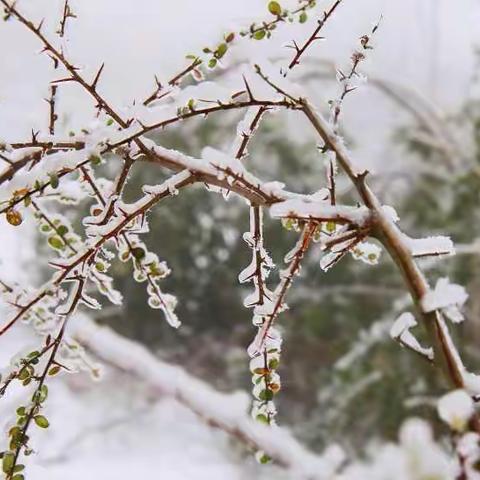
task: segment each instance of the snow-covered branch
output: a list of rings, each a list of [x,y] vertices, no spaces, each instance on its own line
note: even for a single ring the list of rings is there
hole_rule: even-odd
[[[339,452],[338,447],[327,452],[322,456],[313,454],[300,445],[287,430],[277,427],[270,428],[249,418],[247,411],[249,407],[248,397],[244,393],[230,394],[220,393],[205,383],[193,377],[181,368],[162,362],[141,345],[125,338],[106,327],[99,327],[90,320],[82,316],[72,326],[69,333],[81,344],[105,362],[143,381],[159,395],[171,396],[192,410],[210,425],[223,431],[239,440],[250,448],[263,451],[280,465],[294,472],[296,479],[327,479],[331,477],[343,459]]]

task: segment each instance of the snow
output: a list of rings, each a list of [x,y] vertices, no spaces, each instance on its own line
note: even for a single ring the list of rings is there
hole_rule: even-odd
[[[316,201],[308,199],[291,199],[274,204],[270,209],[270,213],[273,218],[279,218],[292,217],[304,219],[313,219],[321,221],[331,221],[352,223],[358,226],[364,226],[370,217],[370,211],[365,207],[354,207],[338,205],[333,206],[324,201]]]
[[[381,445],[375,444],[371,446],[368,461],[354,463],[346,468],[344,472],[338,475],[338,480],[418,480],[422,479],[451,480],[455,477],[456,469],[448,454],[434,442],[430,426],[422,420],[413,418],[406,421],[401,428],[399,435],[399,440],[398,444],[388,443]]]
[[[377,245],[373,243],[369,242],[358,242],[354,247],[350,249],[350,251],[354,259],[360,260],[369,265],[374,265],[378,264],[381,252],[382,252],[381,248]]]
[[[435,236],[419,239],[414,239],[404,235],[402,235],[405,242],[412,255],[415,257],[420,257],[432,255],[455,255],[455,249],[452,241],[449,237],[443,236]]]
[[[403,332],[417,325],[417,323],[413,315],[409,312],[405,312],[398,317],[395,322],[391,328],[390,332],[390,336],[394,339],[399,338]]]
[[[82,318],[77,318],[69,333],[83,345],[91,350],[104,361],[142,380],[158,394],[170,396],[189,408],[211,425],[246,439],[255,446],[259,447],[273,458],[290,468],[296,474],[298,479],[305,477],[313,479],[327,479],[338,466],[334,461],[308,452],[284,429],[267,427],[251,420],[247,417],[248,399],[244,393],[226,394],[218,392],[203,382],[196,379],[180,368],[169,365],[157,359],[142,346],[117,334],[105,327],[98,327],[82,315]]]
[[[426,356],[428,359],[433,360],[434,356],[433,348],[428,348],[422,347],[416,338],[409,330],[417,325],[417,323],[413,315],[409,312],[405,312],[399,316],[390,329],[390,336],[395,340],[399,340],[402,345],[408,347],[416,352]]]
[[[464,287],[460,285],[450,283],[449,278],[441,278],[437,280],[434,290],[430,290],[422,297],[421,302],[422,310],[426,313],[441,309],[454,323],[458,323],[464,320],[460,310],[463,306],[468,298],[468,295]]]
[[[455,431],[464,431],[475,410],[473,400],[465,390],[459,389],[448,393],[439,399],[437,408],[438,410],[439,417]]]
[[[259,111],[259,107],[251,107],[247,109],[243,119],[238,123],[237,128],[236,136],[234,141],[231,146],[230,151],[230,156],[235,156],[239,150],[245,137],[249,137],[253,135],[258,127],[258,122],[256,128],[251,128],[254,121]],[[244,155],[248,155],[248,151],[244,150]]]
[[[397,223],[400,219],[398,214],[396,210],[392,206],[388,205],[384,205],[383,204],[382,209],[385,214],[392,223]]]

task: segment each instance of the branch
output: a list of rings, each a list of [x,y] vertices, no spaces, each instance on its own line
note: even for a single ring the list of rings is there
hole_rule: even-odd
[[[318,25],[302,47],[298,47],[295,42],[294,47],[296,49],[296,53],[294,57],[287,68],[291,69],[300,62],[300,59],[303,54],[313,42],[321,38],[317,36],[325,24],[328,20],[333,14],[342,1],[343,0],[336,0],[335,2],[328,11],[324,12],[322,19],[318,21]]]
[[[122,337],[107,327],[99,327],[85,317],[75,323],[70,332],[82,345],[97,355],[100,359],[109,363],[118,369],[142,380],[158,394],[171,396],[195,413],[210,426],[221,430],[253,449],[265,451],[276,463],[297,473],[296,478],[321,479],[329,478],[336,466],[325,459],[309,452],[294,439],[287,431],[280,428],[269,428],[251,420],[246,413],[248,403],[235,401],[235,396],[218,392],[208,385],[190,375],[179,367],[175,367],[161,361],[142,346],[135,342]]]
[[[453,386],[464,389],[463,367],[457,350],[448,335],[448,330],[440,312],[436,311],[428,313],[423,312],[420,306],[421,300],[429,290],[428,284],[423,274],[414,260],[404,236],[383,209],[378,199],[366,183],[365,172],[360,172],[355,166],[350,154],[320,113],[315,111],[306,100],[302,100],[304,113],[327,146],[335,152],[339,163],[354,185],[365,206],[369,208],[375,218],[374,234],[382,243],[400,270],[420,316],[428,332],[433,345],[435,358],[444,374]]]

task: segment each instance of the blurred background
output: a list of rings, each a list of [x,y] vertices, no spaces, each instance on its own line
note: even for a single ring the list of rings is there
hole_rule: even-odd
[[[302,84],[318,107],[328,112],[328,101],[338,96],[335,68],[347,69],[358,40],[383,15],[374,46],[361,70],[370,81],[348,97],[343,108],[342,131],[358,160],[373,172],[371,182],[384,203],[395,206],[405,230],[412,236],[450,234],[459,248],[456,257],[422,262],[432,281],[446,275],[467,288],[470,295],[466,323],[454,329],[468,366],[475,371],[480,358],[480,207],[480,107],[477,87],[480,4],[475,0],[415,0],[347,0],[325,30],[326,40],[312,47],[309,58],[290,80]],[[374,268],[346,258],[325,275],[319,268],[320,251],[313,247],[288,298],[289,309],[280,319],[285,339],[281,364],[282,392],[277,398],[279,424],[288,426],[301,441],[317,452],[337,441],[353,454],[362,455],[370,438],[393,440],[404,418],[419,416],[435,421],[434,400],[444,387],[432,368],[390,340],[388,331],[398,314],[410,306],[402,281],[386,254]],[[179,298],[178,314],[184,325],[173,331],[157,311],[148,308],[144,286],[135,282],[126,264],[114,263],[112,272],[125,299],[122,307],[107,306],[91,318],[148,347],[162,360],[180,366],[224,392],[251,389],[246,348],[254,334],[249,311],[241,303],[248,290],[238,284],[237,275],[249,262],[249,251],[241,237],[249,227],[247,205],[233,196],[227,201],[200,188],[190,188],[152,212],[146,242],[174,271],[163,286]],[[258,467],[245,451],[172,400],[152,395],[140,382],[106,365],[104,380],[93,383],[86,375],[64,376],[52,382],[51,431],[38,435],[39,449],[30,478],[107,478],[124,479],[142,476],[173,479],[284,478],[276,467]],[[101,87],[113,104],[125,109],[154,89],[154,74],[168,78],[188,64],[184,57],[218,41],[227,32],[268,15],[265,0],[221,1],[86,0],[71,2],[78,19],[68,23],[68,54],[92,75],[104,60],[106,64]],[[15,22],[0,23],[0,136],[9,142],[25,139],[31,131],[46,128],[48,83],[54,77],[49,60],[40,55],[38,43]],[[290,190],[309,193],[325,185],[325,175],[312,131],[292,113],[267,116],[249,148],[248,167],[263,179],[284,181]],[[1,277],[36,285],[48,276],[49,269],[39,266],[38,258],[48,253],[32,224],[13,228],[0,219]],[[241,116],[235,113],[191,122],[153,135],[160,144],[198,156],[206,144],[228,151]],[[59,93],[60,125],[66,132],[81,127],[94,111],[78,87],[68,86]],[[258,42],[256,55],[266,58],[288,58],[290,52],[281,46],[292,39],[301,40],[314,28],[314,14],[306,25],[282,25],[270,41]],[[297,236],[266,218],[266,245],[279,268]],[[62,7],[61,1],[20,1],[18,5],[38,20],[45,16],[53,26]],[[165,178],[157,169],[136,165],[129,182],[127,197],[136,200],[141,186]],[[215,76],[220,80],[234,74],[239,64],[250,56],[251,40],[241,40]],[[19,329],[5,337],[0,357],[4,365],[27,338],[29,329]],[[80,226],[83,206],[62,212]],[[354,201],[347,183],[339,182],[344,199]],[[106,165],[105,174],[113,178],[117,167]],[[278,268],[270,276],[276,283]]]

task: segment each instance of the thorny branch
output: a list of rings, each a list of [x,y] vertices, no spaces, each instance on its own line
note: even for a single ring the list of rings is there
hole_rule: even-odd
[[[320,32],[328,20],[333,14],[337,8],[342,2],[342,0],[336,0],[329,10],[324,12],[321,20],[318,20],[318,25],[304,44],[300,48],[294,41],[293,48],[297,51],[294,57],[291,61],[288,67],[290,70],[300,63],[300,59],[301,57],[309,47],[312,43],[323,38],[318,36]]]
[[[65,311],[56,315],[60,319],[58,331],[53,340],[49,338],[38,354],[25,362],[18,372],[13,372],[0,389],[0,396],[24,368],[49,353],[43,370],[38,378],[33,403],[27,412],[20,434],[20,441],[13,450],[15,468],[22,450],[27,448],[27,431],[41,407],[41,402],[34,400],[44,389],[46,378],[64,338],[67,323],[80,301],[89,304],[84,292],[85,284],[94,277],[93,265],[107,242],[125,243],[130,251],[134,250],[131,238],[137,234],[133,226],[139,218],[143,222],[148,211],[155,205],[181,188],[200,182],[235,192],[250,203],[253,217],[254,283],[258,293],[257,306],[273,302],[270,312],[262,314],[257,335],[249,350],[252,356],[266,355],[265,343],[280,312],[286,308],[285,299],[311,243],[322,223],[327,221],[347,226],[324,242],[323,248],[339,254],[333,257],[332,264],[370,235],[381,242],[398,267],[430,336],[434,352],[434,361],[454,387],[465,388],[464,368],[457,350],[450,338],[442,310],[424,311],[421,300],[431,291],[429,285],[406,242],[405,236],[389,215],[367,182],[368,172],[358,170],[349,152],[338,135],[337,128],[343,100],[355,88],[350,85],[364,56],[362,52],[354,52],[350,73],[339,75],[343,88],[338,101],[333,104],[331,122],[315,109],[306,98],[294,96],[255,66],[259,76],[281,97],[277,100],[257,99],[245,79],[245,89],[234,94],[229,102],[214,101],[213,105],[199,108],[192,104],[169,118],[144,126],[139,119],[122,117],[97,90],[104,64],[100,66],[93,80],[89,82],[79,73],[79,69],[42,33],[42,22],[37,27],[18,10],[15,3],[0,0],[8,16],[13,16],[37,37],[46,53],[53,59],[55,66],[63,66],[68,75],[52,82],[49,100],[49,134],[54,136],[57,117],[55,100],[59,84],[76,81],[95,101],[97,109],[107,114],[123,133],[115,141],[103,145],[100,154],[113,153],[124,160],[110,194],[106,195],[97,183],[89,166],[91,158],[87,157],[72,167],[58,169],[54,180],[17,192],[0,213],[10,212],[21,202],[29,202],[38,215],[60,238],[70,250],[71,257],[52,264],[57,270],[47,285],[25,302],[16,299],[10,303],[18,311],[0,330],[1,336],[49,295],[58,291],[65,282],[74,282]],[[302,228],[300,239],[272,296],[268,291],[263,270],[265,266],[261,217],[262,208],[301,198],[307,204],[325,203],[325,199],[318,200],[279,189],[269,188],[240,164],[246,154],[247,146],[263,115],[271,108],[283,108],[303,114],[323,142],[322,150],[332,152],[343,171],[354,186],[364,209],[368,213],[366,222],[357,224],[344,212],[351,213],[352,207],[337,206],[333,162],[329,167],[329,186],[330,209],[316,214],[295,212],[280,216],[297,222]],[[235,153],[236,163],[223,164],[201,161],[164,148],[145,138],[147,134],[194,117],[204,117],[213,113],[257,108],[247,131],[241,133],[241,140]],[[81,181],[89,185],[99,205],[98,222],[88,227],[102,231],[97,235],[92,235],[85,249],[77,250],[33,198],[73,171],[79,171]],[[27,168],[30,173],[43,159],[62,151],[85,150],[86,141],[38,141],[37,134],[32,132],[32,140],[1,147],[1,157],[9,166],[0,174],[0,185],[12,180],[19,171]],[[129,210],[119,203],[132,165],[140,158],[178,173],[148,193]],[[168,82],[168,91],[156,77],[156,89],[142,103],[146,106],[169,95],[186,76],[200,67],[202,60],[195,58],[191,63]],[[310,45],[320,39],[319,32],[343,0],[336,0],[301,47],[293,43],[295,53],[287,69],[295,68]],[[274,5],[275,20],[250,28],[251,37],[262,31],[267,33],[279,22],[284,21],[286,15]],[[238,427],[233,429],[214,419],[207,419],[211,424],[224,429],[257,447],[256,443]],[[161,303],[165,301],[150,272],[140,263],[139,268]],[[67,19],[76,17],[66,0],[58,33],[63,38]],[[378,23],[370,33],[360,38],[362,49],[370,49],[370,38],[378,28]],[[11,161],[6,152],[11,150],[28,150]],[[473,415],[470,428],[480,433],[480,420]],[[303,12],[315,2],[308,0],[292,13]],[[13,479],[14,467],[6,471],[8,480]],[[270,367],[265,357],[264,369],[270,374]],[[188,404],[188,400],[177,394],[178,400]],[[2,286],[9,294],[13,293],[2,281]],[[263,372],[265,383],[268,388],[267,374]]]

